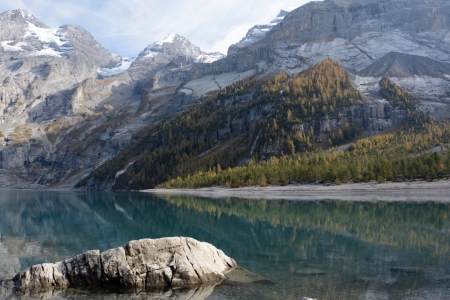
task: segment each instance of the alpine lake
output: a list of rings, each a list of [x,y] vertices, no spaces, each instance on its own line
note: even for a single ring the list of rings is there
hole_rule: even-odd
[[[95,193],[0,190],[0,280],[11,278],[18,272],[38,263],[61,261],[89,250],[97,249],[101,251],[125,245],[128,241],[145,238],[184,236],[211,243],[231,257],[242,267],[265,278],[254,282],[236,282],[227,280],[211,288],[205,295],[189,289],[150,291],[135,294],[125,291],[68,289],[61,291],[50,291],[44,294],[2,295],[8,299],[249,299],[300,299],[307,297],[320,300],[353,299],[431,299],[437,295],[450,295],[450,204],[435,202],[381,202],[316,200],[312,201],[255,200],[232,198],[214,199],[190,196],[155,195],[144,193]]]

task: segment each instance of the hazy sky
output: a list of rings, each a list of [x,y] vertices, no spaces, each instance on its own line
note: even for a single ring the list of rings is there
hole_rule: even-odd
[[[23,8],[28,10],[49,27],[57,27],[68,24],[84,27],[105,47],[111,51],[124,56],[136,55],[148,45],[156,41],[164,39],[169,33],[179,33],[206,52],[219,51],[226,54],[227,49],[230,44],[238,42],[253,25],[269,23],[278,13],[282,9],[294,9],[310,1],[308,0],[227,0],[223,1],[211,0],[0,0],[0,13],[7,10],[18,8]]]

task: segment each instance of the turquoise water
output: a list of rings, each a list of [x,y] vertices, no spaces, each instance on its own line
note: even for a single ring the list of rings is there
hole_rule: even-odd
[[[211,243],[233,258],[243,267],[270,280],[274,284],[260,283],[247,284],[228,282],[215,287],[208,299],[299,299],[306,297],[321,299],[423,299],[413,297],[429,292],[450,292],[450,205],[439,203],[375,203],[335,201],[277,201],[234,199],[212,199],[188,196],[157,196],[140,193],[92,193],[29,191],[0,191],[0,279],[10,278],[17,272],[37,263],[61,261],[91,249],[104,250],[124,245],[130,240],[174,236],[187,236]],[[151,293],[143,295],[109,293],[104,290],[93,295],[88,291],[65,291],[44,296],[57,299],[163,299],[169,297],[176,299],[189,299],[191,291],[177,291],[171,294]]]

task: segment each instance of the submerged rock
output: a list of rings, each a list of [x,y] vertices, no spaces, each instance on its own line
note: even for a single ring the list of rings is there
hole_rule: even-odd
[[[301,276],[309,276],[322,275],[326,275],[327,273],[323,271],[316,269],[306,268],[304,269],[300,269],[294,272],[294,274]]]
[[[239,266],[233,269],[233,270],[226,274],[226,279],[232,282],[245,284],[252,283],[266,284],[270,285],[275,284],[274,282],[264,277],[249,271]]]
[[[147,239],[129,242],[126,246],[108,250],[102,253],[98,251],[89,251],[62,262],[51,264],[42,264],[34,266],[17,274],[13,280],[16,288],[20,292],[53,288],[81,287],[112,286],[123,288],[136,288],[140,289],[169,286],[178,287],[191,286],[219,282],[225,278],[225,274],[237,266],[235,261],[227,256],[220,250],[210,244],[183,237],[173,237],[175,238]]]

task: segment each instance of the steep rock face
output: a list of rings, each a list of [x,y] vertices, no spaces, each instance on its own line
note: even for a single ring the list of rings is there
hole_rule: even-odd
[[[347,68],[356,72],[365,68],[375,61],[390,52],[395,52],[419,55],[446,62],[450,61],[450,55],[448,51],[450,44],[450,4],[446,1],[441,0],[425,1],[408,1],[404,0],[386,1],[355,0],[350,1],[342,0],[328,0],[324,1],[313,1],[291,12],[261,40],[237,51],[236,55],[230,56],[207,67],[203,71],[207,73],[215,73],[226,72],[233,68],[242,70],[261,67],[260,63],[269,63],[260,70],[266,72],[283,69],[293,73],[312,65],[328,57],[335,59]]]
[[[256,25],[249,30],[244,38],[238,43],[231,45],[228,50],[228,56],[236,55],[239,49],[250,45],[259,41],[264,38],[269,31],[273,29],[273,27],[280,23],[284,18],[290,11],[286,10],[281,10],[274,20],[273,20],[268,24],[260,25]]]
[[[59,288],[110,285],[120,287],[145,289],[150,288],[167,286],[180,287],[220,282],[225,278],[224,274],[236,267],[236,262],[227,256],[220,250],[208,243],[200,242],[190,238],[177,237],[152,240],[148,239],[129,242],[126,246],[108,250],[102,253],[98,251],[89,251],[62,262],[51,264],[43,264],[34,266],[16,275],[14,281],[17,290],[22,292],[36,290],[43,290],[53,288]]]
[[[336,114],[314,118],[307,122],[292,124],[291,133],[293,136],[297,132],[307,135],[314,133],[316,140],[315,142],[319,144],[327,142],[333,132],[336,132],[350,125],[364,130],[366,135],[372,135],[377,134],[394,126],[399,124],[406,116],[406,112],[395,108],[385,100],[371,100],[358,105],[353,105],[339,110],[339,116]],[[230,116],[229,125],[217,131],[217,143],[223,143],[246,132],[251,132],[256,126],[257,122],[267,122],[266,116],[275,110],[273,106],[260,106],[254,108],[244,115],[234,116]],[[263,147],[261,160],[274,155],[278,156],[282,154],[284,144],[283,141],[277,140],[273,142],[266,142]],[[249,153],[250,158],[253,153]],[[197,137],[200,139],[206,137]]]
[[[0,69],[0,82],[2,86],[0,98],[0,115],[2,123],[14,123],[35,122],[34,117],[50,110],[55,114],[67,114],[64,98],[63,91],[71,88],[76,84],[90,77],[97,77],[96,71],[97,67],[111,67],[120,63],[121,58],[100,46],[89,33],[82,28],[68,25],[57,28],[49,28],[37,19],[30,13],[23,10],[16,10],[6,12],[0,15],[0,36],[1,46],[3,50],[0,54],[0,59],[3,63]],[[57,107],[49,109],[49,103]]]
[[[355,70],[359,70],[390,52],[396,52],[427,56],[439,60],[448,61],[448,34],[450,27],[450,5],[445,1],[438,0],[425,2],[397,0],[398,1],[334,1],[312,2],[294,11],[285,18],[281,25],[276,27],[268,33],[265,43],[276,44],[277,48],[290,54],[296,54],[311,60],[320,59],[325,55],[335,58],[348,68]],[[298,51],[292,52],[288,49],[298,44]]]

